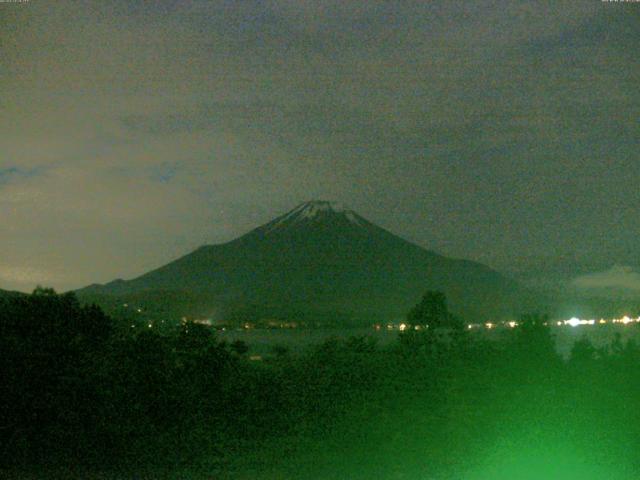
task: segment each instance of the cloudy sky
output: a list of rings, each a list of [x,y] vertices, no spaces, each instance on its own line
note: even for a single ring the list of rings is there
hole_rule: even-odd
[[[419,244],[448,255],[477,260],[522,279],[572,278],[612,270],[636,281],[640,232],[640,56],[640,4],[586,0],[544,2],[484,1],[275,0],[211,1],[184,0],[116,1],[32,0],[0,6],[0,288],[28,290],[39,282],[62,290],[141,274],[206,243],[227,241],[310,198],[331,199],[345,203],[367,218]]]

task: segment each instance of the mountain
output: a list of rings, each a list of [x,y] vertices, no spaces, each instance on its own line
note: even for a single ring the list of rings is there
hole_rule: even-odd
[[[77,292],[80,298],[113,308],[127,302],[159,315],[185,315],[218,318],[240,318],[271,317],[303,320],[313,322],[339,322],[366,323],[395,320],[403,317],[428,288],[446,292],[452,310],[470,321],[503,318],[514,314],[520,288],[516,283],[484,265],[471,261],[448,258],[409,242],[370,222],[353,211],[338,204],[324,201],[310,201],[228,243],[204,246],[166,265],[131,280],[117,280],[104,285],[92,285]]]

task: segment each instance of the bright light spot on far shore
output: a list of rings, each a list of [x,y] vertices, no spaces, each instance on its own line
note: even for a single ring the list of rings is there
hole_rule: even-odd
[[[565,325],[569,325],[573,327],[576,327],[580,325],[593,325],[595,324],[595,320],[582,320],[575,317],[571,318],[571,319],[564,322]]]
[[[631,323],[640,323],[640,317],[634,319],[627,316],[625,316],[619,319],[606,320],[601,318],[600,320],[590,319],[587,320],[574,317],[570,319],[563,322],[558,321],[557,324],[558,326],[565,325],[569,325],[575,327],[581,325],[593,325],[597,324],[602,325],[609,323],[627,325]]]
[[[407,327],[408,326],[404,323],[403,323],[399,325],[399,330],[401,331],[405,331]]]
[[[569,325],[573,327],[575,327],[581,324],[581,320],[575,317],[574,317],[569,320],[565,321],[564,323]]]

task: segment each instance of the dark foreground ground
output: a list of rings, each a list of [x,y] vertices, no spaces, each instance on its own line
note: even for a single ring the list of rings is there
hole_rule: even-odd
[[[607,348],[595,349],[587,342],[577,342],[568,361],[557,355],[550,331],[533,317],[501,342],[488,342],[459,333],[446,346],[421,331],[407,334],[385,347],[363,337],[324,342],[297,354],[278,347],[260,361],[251,361],[242,343],[223,344],[206,328],[188,323],[170,335],[160,336],[149,331],[135,335],[122,331],[98,310],[80,306],[74,298],[43,291],[30,297],[10,301],[0,306],[2,387],[0,399],[0,477],[22,479],[227,479],[250,480],[408,479],[524,479],[636,479],[640,477],[640,418],[635,405],[640,393],[640,351],[634,344],[613,340]]]

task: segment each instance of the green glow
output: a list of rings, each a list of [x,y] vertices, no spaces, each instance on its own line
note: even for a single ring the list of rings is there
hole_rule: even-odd
[[[508,445],[502,445],[484,459],[479,468],[464,477],[471,480],[598,480],[632,478],[624,475],[621,467],[613,464],[603,464],[596,443],[591,449],[583,450],[566,445],[558,445],[558,442],[551,439],[537,440],[531,438],[529,444],[524,443],[518,446]],[[562,425],[557,425],[558,430],[562,430]]]

